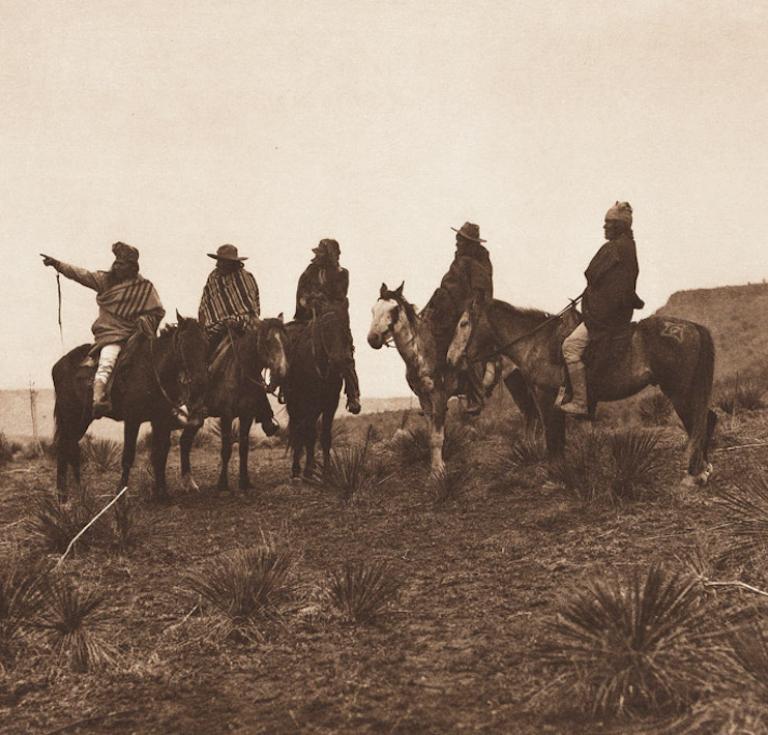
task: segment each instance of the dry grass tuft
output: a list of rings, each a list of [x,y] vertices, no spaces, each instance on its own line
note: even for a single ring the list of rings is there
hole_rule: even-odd
[[[453,501],[457,501],[465,495],[468,488],[468,473],[467,469],[462,467],[453,466],[430,474],[427,486],[435,506],[444,506]]]
[[[28,627],[39,610],[43,600],[41,589],[47,570],[46,566],[39,562],[32,562],[22,557],[17,550],[0,560],[0,673],[4,670],[6,665],[13,659],[15,645],[23,630]]]
[[[94,468],[101,473],[111,472],[120,468],[122,456],[122,444],[114,440],[94,438],[89,435],[85,435],[82,443],[83,455],[83,461]]]
[[[643,398],[639,401],[638,409],[641,421],[645,426],[664,426],[669,420],[673,411],[673,406],[670,400],[662,392],[658,390],[651,395]]]
[[[363,624],[371,622],[381,615],[390,603],[396,600],[401,584],[399,580],[393,576],[385,562],[347,561],[339,568],[328,573],[326,584],[326,593],[331,604],[347,623]]]
[[[725,544],[724,558],[745,562],[764,562],[768,557],[768,481],[764,472],[756,477],[748,478],[732,489],[724,489],[720,491],[716,501],[722,509],[724,520],[723,528],[725,532],[722,537]]]
[[[728,414],[732,415],[741,410],[758,410],[767,407],[764,399],[765,391],[765,386],[763,382],[757,379],[744,379],[737,374],[735,378],[718,386],[715,405]]]
[[[714,662],[713,647],[705,649],[703,632],[706,615],[696,578],[668,570],[660,565],[653,565],[644,576],[636,572],[625,584],[593,581],[564,603],[556,621],[550,627],[552,638],[546,657],[561,669],[572,695],[579,692],[592,715],[614,716],[647,714],[679,709],[693,702],[699,690],[707,685],[713,671],[706,664]]]
[[[37,626],[51,645],[60,663],[66,662],[72,671],[82,673],[113,661],[113,648],[103,641],[95,630],[101,619],[101,613],[99,609],[105,598],[105,593],[94,591],[82,591],[66,580],[60,579],[46,586],[44,594],[45,601]]]
[[[20,451],[23,448],[18,443],[8,440],[4,433],[0,432],[0,467],[2,467],[9,462],[13,460],[14,454]]]
[[[221,554],[211,559],[201,571],[192,573],[187,577],[187,587],[199,597],[203,606],[209,608],[220,619],[213,629],[225,638],[249,640],[259,637],[258,622],[275,611],[277,600],[289,590],[287,578],[292,565],[292,556],[287,550],[278,550],[271,539],[265,539],[265,543],[255,547],[241,548]]]
[[[646,430],[627,429],[606,435],[598,431],[586,431],[574,437],[562,458],[553,464],[549,470],[552,478],[574,493],[584,502],[620,502],[637,500],[654,487],[654,481],[661,464],[657,449],[659,438],[658,433]]]
[[[381,466],[373,468],[369,460],[369,451],[372,441],[372,427],[369,427],[364,443],[336,450],[332,450],[329,463],[323,468],[316,468],[314,480],[332,489],[343,503],[351,502],[354,497],[362,492],[372,489],[388,479],[386,474],[382,474]]]
[[[396,449],[402,463],[408,466],[419,464],[429,464],[431,459],[430,434],[424,425],[413,429],[400,431],[396,435]],[[455,458],[464,452],[468,447],[471,441],[472,433],[467,427],[456,423],[451,423],[446,426],[442,456],[445,461]]]

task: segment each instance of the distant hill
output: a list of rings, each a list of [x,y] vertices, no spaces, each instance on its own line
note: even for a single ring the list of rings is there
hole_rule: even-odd
[[[768,283],[715,288],[690,290],[674,293],[667,302],[656,314],[680,317],[705,325],[712,333],[717,350],[716,367],[716,378],[728,378],[738,373],[745,376],[759,373],[764,374],[768,366]]]
[[[25,440],[30,438],[33,433],[29,390],[0,390],[0,432],[16,440]],[[54,393],[50,388],[36,391],[36,407],[38,430],[41,437],[52,437],[54,428],[53,419]],[[362,405],[364,413],[376,413],[387,411],[406,409],[417,405],[416,399],[411,397],[373,398],[363,396]],[[123,431],[122,424],[106,419],[92,423],[89,432],[98,437],[122,440]],[[273,400],[273,409],[281,425],[287,424],[287,416],[280,406]],[[343,394],[337,417],[348,415],[344,409],[344,397]]]

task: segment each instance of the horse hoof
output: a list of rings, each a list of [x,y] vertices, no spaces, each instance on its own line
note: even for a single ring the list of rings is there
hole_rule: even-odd
[[[188,493],[196,493],[200,490],[199,486],[191,475],[185,475],[181,477],[181,482],[183,490]]]
[[[241,481],[239,484],[239,489],[245,491],[252,490],[254,487],[250,480],[245,480],[247,481]]]
[[[291,479],[291,483],[293,484],[297,484],[301,482],[301,476],[299,475],[292,475]]]

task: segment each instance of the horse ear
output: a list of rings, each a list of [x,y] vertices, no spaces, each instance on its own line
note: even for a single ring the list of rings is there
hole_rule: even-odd
[[[400,285],[395,291],[394,293],[402,297],[404,285],[404,281],[402,281]]]
[[[389,290],[386,284],[387,283],[382,282],[380,289],[380,298],[384,298],[388,291]]]
[[[183,326],[184,322],[185,321],[183,315],[182,317],[176,308],[176,314],[177,322],[179,326]]]
[[[282,311],[275,317],[282,323],[284,323],[284,315]]]

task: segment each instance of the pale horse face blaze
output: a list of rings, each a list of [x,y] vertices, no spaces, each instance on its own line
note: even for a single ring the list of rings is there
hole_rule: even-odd
[[[369,345],[373,348],[378,350],[383,346],[387,339],[392,333],[399,317],[399,304],[393,299],[379,299],[372,308],[372,319],[367,338]]]
[[[270,374],[270,383],[279,384],[286,376],[288,372],[288,365],[287,352],[285,344],[283,331],[280,329],[270,329],[267,333],[265,338],[266,356],[267,367]]]
[[[458,367],[463,363],[466,358],[466,352],[472,332],[472,324],[469,312],[465,311],[459,320],[447,353],[447,361],[450,366],[454,367]]]

